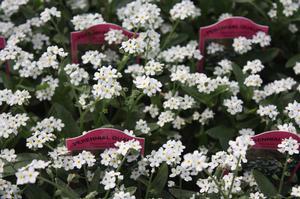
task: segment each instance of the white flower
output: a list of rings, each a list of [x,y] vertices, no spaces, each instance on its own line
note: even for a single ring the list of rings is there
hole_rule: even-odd
[[[118,18],[122,21],[122,26],[130,30],[141,27],[143,28],[150,29],[156,29],[160,27],[163,21],[161,17],[161,10],[157,5],[149,3],[145,1],[143,1],[137,0],[130,3],[126,4],[126,6],[118,9],[117,14]]]
[[[294,71],[296,75],[299,75],[300,73],[300,62],[296,62],[296,63],[293,68]]]
[[[300,186],[294,186],[292,189],[291,196],[300,197]]]
[[[234,51],[238,53],[239,54],[243,54],[251,50],[252,49],[251,45],[252,41],[244,37],[239,36],[241,37],[235,38],[234,37],[233,44]]]
[[[260,60],[256,59],[252,61],[247,61],[247,64],[243,67],[243,71],[245,74],[248,70],[249,72],[250,70],[251,74],[255,74],[259,72],[263,69],[264,69],[264,67]]]
[[[250,193],[250,195],[249,199],[265,199],[266,198],[263,193],[257,192],[253,193]]]
[[[75,30],[83,30],[89,28],[91,26],[98,24],[105,23],[105,22],[101,14],[97,13],[93,14],[94,13],[89,13],[87,14],[77,15],[73,17],[71,21],[74,26],[75,26]]]
[[[136,197],[131,195],[129,192],[119,191],[120,192],[115,192],[113,196],[113,199],[135,199]]]
[[[226,59],[224,59],[219,62],[218,63],[219,66],[215,67],[214,75],[218,75],[219,76],[223,75],[230,74],[232,70],[232,62]]]
[[[212,42],[207,46],[206,51],[207,49],[207,54],[211,55],[212,53],[212,55],[217,53],[219,52],[223,52],[225,47],[224,45],[214,42]]]
[[[90,51],[85,52],[85,54],[81,57],[82,59],[82,63],[85,64],[91,63],[92,64],[94,69],[97,69],[100,65],[101,67],[102,62],[107,59],[107,56],[106,55],[95,50],[95,51],[90,50]]]
[[[50,8],[46,8],[40,15],[40,18],[44,23],[50,20],[51,18],[51,16],[60,18],[61,16],[61,12],[57,10],[57,8],[55,7],[51,7],[53,8],[48,9]]]
[[[299,103],[296,101],[292,102],[294,103],[289,103],[287,107],[285,107],[285,111],[288,115],[290,118],[294,119],[296,123],[300,126],[300,103]]]
[[[29,170],[20,170],[15,174],[17,178],[17,184],[19,185],[31,183],[34,184],[36,181],[36,179],[39,174],[40,173],[36,171],[32,168],[27,169]]]
[[[254,35],[252,39],[252,43],[258,44],[261,46],[259,47],[264,47],[269,46],[271,41],[271,37],[268,35],[265,34],[267,33],[260,31],[258,32]]]
[[[102,66],[94,75],[94,80],[97,80],[97,84],[93,85],[93,89],[92,92],[95,98],[104,99],[110,99],[114,97],[115,96],[119,96],[122,89],[121,85],[120,84],[117,80],[118,78],[122,77],[121,73],[120,73],[109,65],[108,67]]]
[[[165,124],[170,122],[173,121],[175,114],[173,112],[169,111],[164,111],[163,113],[162,111],[160,115],[159,115],[157,124],[161,127],[165,125]]]
[[[219,16],[218,21],[221,21],[225,19],[230,18],[233,16],[231,13],[223,13]]]
[[[289,132],[297,134],[295,133],[297,133],[296,129],[293,124],[294,123],[285,123],[281,125],[276,126],[278,127],[278,130],[285,131]]]
[[[4,159],[9,162],[15,162],[17,157],[16,153],[15,155],[15,150],[13,149],[9,150],[11,149],[4,149],[2,150],[1,151],[0,158]]]
[[[173,21],[178,20],[178,19],[183,20],[190,17],[190,18],[194,18],[200,16],[201,14],[200,9],[196,7],[192,1],[188,0],[183,0],[182,2],[175,4],[173,8],[170,10],[170,14]]]
[[[135,129],[140,131],[144,134],[148,134],[150,132],[150,128],[148,126],[146,121],[141,119],[137,121],[136,124]]]
[[[64,67],[64,71],[65,69],[67,75],[69,75],[70,81],[74,86],[78,86],[81,83],[87,83],[89,79],[89,75],[83,68],[79,68],[79,65],[77,64],[68,64]]]
[[[124,35],[122,30],[111,29],[106,33],[105,34],[104,40],[108,42],[108,44],[120,44],[123,40],[125,36]]]
[[[101,182],[100,183],[104,185],[104,189],[106,190],[113,189],[116,185],[117,181],[122,180],[123,180],[123,176],[119,173],[121,172],[110,171],[109,172],[105,172],[105,174]]]
[[[245,79],[244,84],[249,87],[251,86],[254,87],[260,87],[262,83],[262,80],[260,76],[256,74],[251,74],[253,75],[250,75]]]
[[[138,89],[142,89],[144,94],[146,94],[150,97],[156,94],[156,93],[161,91],[162,84],[157,80],[156,79],[143,75],[145,76],[139,76],[135,78],[134,83]]]
[[[288,28],[290,32],[294,34],[294,33],[298,32],[298,29],[296,25],[294,24],[289,24]]]
[[[51,100],[53,96],[55,93],[55,91],[58,86],[59,80],[57,79],[55,79],[51,76],[47,76],[41,80],[41,85],[47,87],[36,91],[35,94],[37,99],[41,101],[47,100]]]
[[[225,99],[223,103],[225,107],[226,106],[227,107],[227,111],[232,115],[234,115],[238,113],[242,112],[243,108],[243,101],[239,99],[235,96],[233,96],[229,99]]]
[[[239,134],[242,135],[254,136],[255,134],[255,133],[252,129],[248,128],[244,128],[244,129],[239,130]]]
[[[299,149],[300,145],[297,140],[294,139],[290,137],[291,138],[286,139],[286,138],[282,140],[282,141],[278,146],[278,151],[282,153],[286,153],[286,152],[290,155],[298,154],[299,153]]]
[[[275,120],[277,115],[280,113],[277,111],[277,107],[274,105],[268,105],[264,106],[260,105],[258,110],[257,111],[258,114],[263,117],[263,116],[267,116],[268,117],[272,120]]]

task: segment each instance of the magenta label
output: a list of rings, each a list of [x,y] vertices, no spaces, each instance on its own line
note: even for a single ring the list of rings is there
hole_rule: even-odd
[[[72,62],[74,63],[78,63],[78,46],[81,45],[95,44],[99,45],[103,45],[105,42],[104,37],[105,39],[105,33],[112,29],[121,30],[122,30],[123,34],[129,38],[134,37],[135,33],[129,31],[117,25],[108,23],[103,23],[105,24],[100,24],[92,26],[86,30],[74,32],[71,33],[71,46]]]
[[[4,37],[0,36],[0,50],[4,49],[6,45],[6,41]],[[9,67],[8,63],[6,63],[5,70],[6,70],[6,74],[9,75],[10,71],[9,72]]]
[[[255,143],[255,145],[251,148],[258,149],[268,149],[277,150],[278,146],[282,141],[284,139],[292,138],[296,140],[300,143],[300,137],[297,135],[293,133],[282,131],[270,131],[263,133],[253,136],[252,138]]]
[[[144,152],[144,146],[145,142],[144,138],[134,137],[127,134],[122,131],[117,129],[107,128],[100,128],[98,129],[92,130],[83,135],[77,137],[71,138],[66,139],[66,144],[68,151],[90,150],[94,150],[111,148],[115,148],[115,143],[119,141],[123,141],[136,140],[140,143],[141,147],[141,153],[143,156]]]
[[[199,34],[199,49],[202,55],[204,56],[205,54],[205,43],[207,40],[214,39],[230,39],[235,38],[241,36],[243,36],[247,38],[251,38],[254,35],[259,31],[266,32],[264,33],[268,34],[269,27],[257,24],[251,20],[247,18],[243,17],[230,17],[211,25],[203,27],[200,27]],[[204,57],[198,62],[198,70],[199,72],[203,72]]]

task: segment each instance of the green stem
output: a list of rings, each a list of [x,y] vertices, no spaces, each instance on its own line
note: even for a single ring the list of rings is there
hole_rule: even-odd
[[[130,57],[129,55],[125,54],[124,53],[122,60],[117,63],[117,70],[120,72],[123,70]]]
[[[179,24],[179,20],[178,19],[175,23],[175,24],[172,29],[170,33],[168,35],[166,39],[163,44],[161,49],[164,50],[169,41],[171,37],[174,33],[176,29]]]
[[[286,158],[286,159],[283,170],[281,177],[279,187],[278,192],[280,195],[282,191],[284,178],[287,167],[289,157],[289,153]]]
[[[230,197],[233,187],[235,178],[237,177],[238,172],[239,168],[239,164],[241,160],[241,156],[239,156],[236,168],[234,172],[233,178],[231,184],[230,189],[229,189],[227,198],[231,198]]]
[[[127,155],[127,153],[123,158],[121,162],[116,171],[117,172],[119,172],[122,166],[126,159]],[[104,199],[108,199],[109,195],[110,195],[111,189],[109,189],[106,193],[104,197]],[[119,184],[118,182],[117,185]]]
[[[221,186],[218,181],[213,177],[215,176],[213,176],[207,171],[205,171],[208,176],[212,179],[217,186],[219,190],[219,191],[223,197],[224,199],[228,199],[228,198],[223,191]]]
[[[149,191],[150,191],[150,187],[154,172],[151,172],[151,173],[148,184],[145,196],[145,199],[148,199]]]

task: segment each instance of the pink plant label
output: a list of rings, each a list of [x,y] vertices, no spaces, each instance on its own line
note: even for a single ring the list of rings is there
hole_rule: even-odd
[[[4,37],[0,36],[0,50],[4,49],[6,45],[6,41]],[[8,76],[10,72],[9,71],[9,66],[7,62],[5,67],[6,69],[6,73]]]
[[[269,131],[264,133],[263,133],[253,136],[252,138],[255,143],[255,144],[252,148],[256,149],[260,149],[277,150],[278,146],[282,141],[284,139],[292,138],[298,141],[299,144],[300,142],[300,136],[296,135],[296,134],[284,131]],[[295,175],[300,168],[300,162],[298,162],[298,163],[294,169],[292,171],[292,175],[291,175],[289,180],[291,181],[293,176]],[[299,149],[300,151],[300,146]]]
[[[78,46],[81,45],[87,45],[91,44],[102,45],[105,43],[104,37],[105,39],[105,33],[106,33],[112,29],[118,30],[122,30],[123,34],[129,38],[135,37],[135,33],[129,31],[117,25],[108,23],[103,23],[105,24],[100,24],[92,26],[86,30],[74,32],[71,33],[71,51],[72,61],[73,63],[77,63],[79,62],[78,57]]]
[[[90,150],[95,150],[111,148],[115,148],[115,143],[119,141],[123,141],[136,140],[140,143],[141,147],[141,155],[145,154],[144,153],[144,148],[145,142],[144,138],[134,137],[127,134],[122,131],[117,129],[107,128],[100,128],[98,129],[92,130],[83,135],[77,137],[71,138],[66,139],[66,144],[68,151],[73,152],[71,151]]]
[[[296,140],[300,143],[300,137],[297,135],[289,132],[281,131],[269,131],[264,133],[263,133],[253,136],[252,138],[255,143],[255,145],[251,148],[258,149],[266,149],[277,150],[278,146],[282,141],[283,139],[287,138],[287,139],[291,137],[292,138]]]
[[[232,39],[241,36],[243,36],[247,38],[251,38],[254,35],[259,31],[266,32],[264,33],[268,34],[269,28],[268,26],[265,26],[257,24],[251,20],[247,18],[243,17],[231,17],[226,19],[225,19],[214,24],[200,28],[199,33],[199,49],[201,53],[203,56],[205,55],[205,43],[207,40],[214,39]],[[203,72],[204,56],[203,58],[199,61],[198,66],[198,72]]]

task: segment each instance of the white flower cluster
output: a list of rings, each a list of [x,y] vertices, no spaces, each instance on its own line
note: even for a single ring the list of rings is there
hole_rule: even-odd
[[[55,7],[51,7],[53,8],[48,9],[50,8],[46,8],[40,15],[40,19],[45,23],[49,21],[50,19],[51,21],[51,17],[55,17],[60,18],[61,16],[61,12],[57,10],[57,8]]]
[[[219,63],[218,61],[218,66],[214,68],[214,70],[213,74],[219,76],[230,74],[232,70],[232,64],[233,64],[230,60],[226,59],[221,60]]]
[[[234,16],[230,13],[223,13],[219,16],[218,21],[220,21],[225,20],[225,19],[233,17]]]
[[[20,6],[25,5],[30,1],[28,0],[17,0],[19,1],[11,0],[3,0],[1,3],[0,7],[2,11],[3,11],[6,16],[10,16],[18,11]]]
[[[8,162],[15,162],[17,157],[16,153],[15,155],[15,151],[16,150],[12,149],[11,150],[6,148],[6,149],[1,150],[0,157],[2,159],[6,160]]]
[[[263,82],[262,81],[261,77],[257,74],[253,74],[249,75],[249,76],[245,78],[244,84],[248,87],[260,87]]]
[[[0,106],[4,103],[5,103],[10,106],[17,105],[22,105],[28,102],[28,101],[31,97],[28,91],[26,90],[16,90],[14,93],[13,91],[8,89],[3,89],[5,90],[0,90]]]
[[[20,199],[22,198],[21,191],[18,187],[17,185],[13,184],[9,181],[3,180],[5,179],[0,179],[0,184],[1,184],[0,188],[1,196],[3,199],[12,199],[10,198]]]
[[[103,23],[105,23],[105,22],[101,14],[97,13],[93,14],[94,13],[89,13],[87,14],[77,15],[73,17],[71,21],[74,26],[74,29],[77,30],[83,30],[89,28],[91,26]]]
[[[160,148],[156,151],[152,151],[151,154],[146,157],[148,160],[150,164],[149,165],[154,168],[154,167],[158,167],[164,162],[165,162],[169,165],[177,164],[181,161],[181,157],[180,157],[182,153],[185,148],[185,146],[183,146],[181,141],[168,140],[161,148]]]
[[[221,44],[215,42],[211,42],[206,48],[208,56],[209,55],[213,55],[218,53],[219,52],[223,52],[225,48],[225,46]]]
[[[150,128],[148,126],[146,121],[141,119],[137,121],[136,124],[135,129],[142,132],[144,134],[149,134],[150,130]]]
[[[282,11],[285,16],[288,17],[294,15],[294,13],[298,11],[300,6],[300,2],[296,0],[279,0],[280,4],[281,3],[283,7],[283,11]]]
[[[166,50],[161,52],[159,56],[162,59],[166,62],[169,63],[181,63],[186,59],[191,59],[193,58],[199,60],[203,57],[202,56],[198,48],[198,43],[195,41],[191,41],[185,46],[178,46],[180,45],[174,46]]]
[[[152,118],[154,118],[159,115],[159,109],[156,105],[150,104],[152,105],[146,106],[145,107],[143,111],[145,113],[149,113]]]
[[[47,51],[43,53],[39,60],[38,59],[37,65],[41,70],[45,68],[49,68],[58,69],[59,65],[59,61],[58,58],[63,58],[67,56],[69,54],[63,51],[65,50],[62,48],[58,48],[58,46],[49,46],[47,49]]]
[[[227,108],[227,112],[228,112],[232,115],[236,115],[238,113],[242,112],[243,108],[243,101],[237,98],[237,96],[233,96],[229,99],[225,99],[223,103]]]
[[[233,44],[234,51],[238,53],[239,54],[243,54],[251,50],[252,48],[252,44],[258,44],[261,46],[259,47],[264,47],[269,46],[271,41],[271,37],[268,35],[266,35],[266,33],[259,31],[251,38],[253,39],[247,39],[247,38],[242,36],[235,38],[234,37]]]
[[[107,171],[104,176],[101,182],[100,183],[104,185],[104,188],[105,190],[109,190],[115,188],[116,185],[118,181],[123,180],[124,177],[123,176],[120,172],[111,171]]]
[[[79,68],[79,64],[67,64],[64,68],[65,71],[68,76],[69,74],[70,82],[75,86],[76,86],[80,85],[80,83],[86,84],[87,83],[89,79],[89,75],[83,68]]]
[[[18,185],[29,184],[29,183],[34,184],[36,181],[37,177],[39,174],[38,169],[43,169],[47,168],[50,163],[51,162],[46,162],[42,160],[36,160],[34,159],[31,163],[26,166],[19,169],[18,170],[15,175],[16,175],[17,179],[17,183]]]
[[[178,96],[174,96],[169,98],[163,103],[163,107],[166,109],[175,110],[186,110],[192,108],[192,107],[195,103],[195,100],[191,97],[187,95],[184,95],[184,97]]]
[[[208,108],[206,108],[200,115],[200,113],[196,111],[197,112],[194,112],[193,116],[193,120],[197,120],[203,125],[207,124],[209,120],[214,118],[214,112]]]
[[[142,90],[144,94],[146,94],[150,97],[156,94],[156,93],[161,91],[162,83],[157,80],[154,78],[148,77],[150,76],[139,76],[135,78],[134,83],[137,88]]]
[[[260,60],[256,59],[252,61],[247,61],[247,63],[243,68],[243,72],[246,73],[248,71],[250,71],[251,74],[255,74],[263,70],[264,69],[264,65],[262,64]]]
[[[122,77],[121,73],[120,73],[110,65],[106,67],[105,66],[101,67],[94,75],[94,80],[96,80],[98,84],[94,84],[92,92],[94,97],[100,99],[110,99],[114,97],[115,96],[119,96],[122,89],[121,85],[120,84],[117,80],[118,78]]]
[[[296,62],[293,68],[294,71],[296,75],[299,75],[300,73],[300,62]]]
[[[259,105],[259,107],[257,111],[258,114],[262,117],[267,117],[272,120],[274,121],[279,113],[276,106],[274,105],[270,105],[262,106],[264,105]]]
[[[104,40],[108,42],[108,44],[119,44],[124,40],[125,36],[126,35],[124,35],[122,30],[111,29],[106,33],[105,34]]]
[[[278,130],[285,131],[297,134],[297,132],[295,126],[294,127],[293,123],[285,123],[277,126]]]
[[[49,141],[53,141],[56,137],[54,133],[56,131],[61,131],[64,126],[61,119],[55,119],[55,118],[51,116],[52,117],[46,118],[40,122],[37,123],[36,126],[32,127],[31,130],[33,133],[31,137],[27,138],[27,141],[26,146],[30,149],[32,149],[43,148],[43,144],[44,144]]]
[[[122,26],[130,30],[137,28],[156,29],[160,27],[163,21],[160,14],[161,10],[160,9],[157,5],[146,2],[144,2],[141,0],[137,0],[130,3],[126,4],[126,6],[118,9],[117,14],[118,18],[122,21]]]
[[[42,88],[44,86],[47,88],[43,88],[41,89],[36,91],[35,94],[37,99],[41,101],[47,100],[51,100],[53,95],[55,94],[55,90],[58,86],[59,80],[57,79],[55,79],[51,76],[47,76],[41,80],[41,84]]]
[[[105,54],[101,53],[98,51],[86,51],[84,55],[81,57],[82,59],[83,64],[87,64],[89,63],[93,65],[94,69],[96,69],[103,64],[101,63],[106,60],[107,56]]]
[[[182,2],[175,4],[173,8],[170,10],[170,14],[173,21],[178,20],[178,19],[183,20],[187,18],[195,18],[201,15],[201,13],[200,8],[197,8],[191,0],[183,0]]]
[[[288,153],[290,155],[299,154],[299,151],[300,143],[298,143],[298,141],[290,137],[291,138],[286,138],[282,140],[282,141],[278,146],[278,151],[282,153]]]
[[[285,111],[286,111],[289,117],[290,118],[295,120],[295,121],[298,125],[299,127],[300,125],[300,103],[299,103],[296,101],[292,102],[294,103],[289,103],[287,107],[285,107]]]
[[[29,119],[29,117],[25,114],[17,114],[13,115],[10,113],[1,113],[0,116],[0,138],[7,138],[11,135],[17,135],[18,133],[18,129],[23,126],[24,126],[28,125],[26,123]]]

